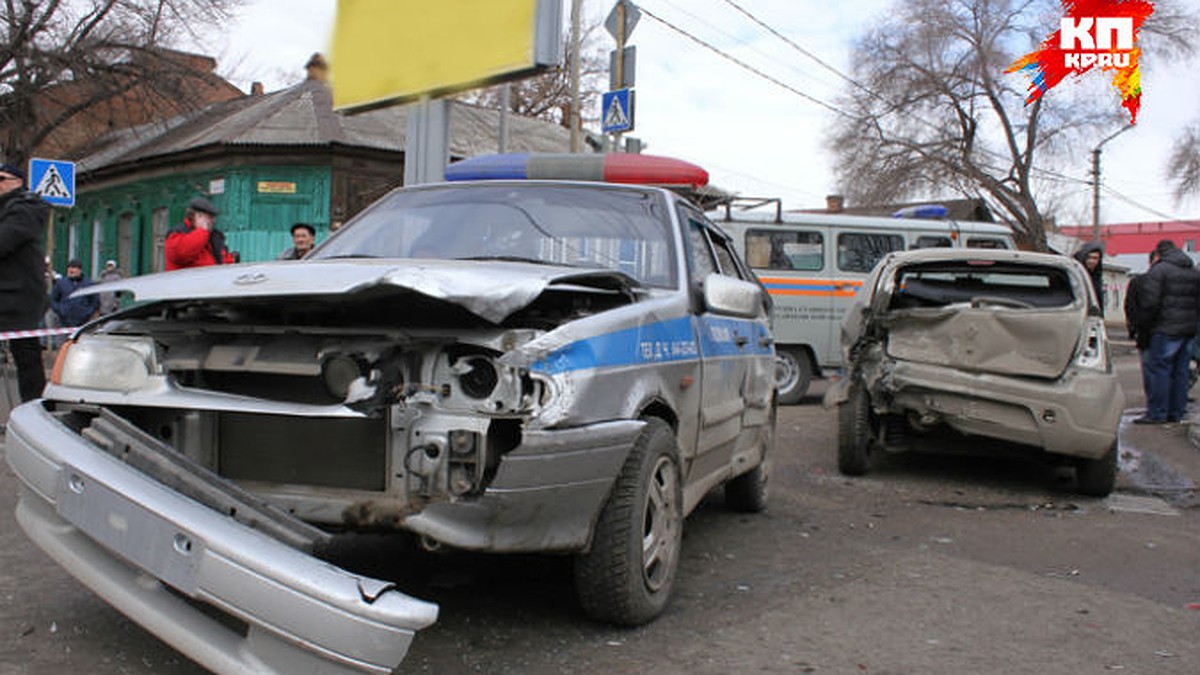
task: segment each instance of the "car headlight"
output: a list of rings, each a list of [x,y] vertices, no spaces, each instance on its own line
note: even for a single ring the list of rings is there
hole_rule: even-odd
[[[63,345],[52,378],[52,383],[64,386],[116,391],[131,391],[144,387],[158,370],[155,348],[152,338],[143,337],[97,335],[88,335]]]

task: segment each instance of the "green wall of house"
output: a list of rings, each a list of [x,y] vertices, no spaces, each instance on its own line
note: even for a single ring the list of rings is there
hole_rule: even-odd
[[[195,196],[206,195],[221,211],[216,224],[226,235],[228,249],[239,252],[242,262],[270,261],[291,244],[290,226],[297,221],[315,225],[319,242],[329,234],[331,170],[329,166],[243,166],[227,170],[198,172],[144,179],[114,187],[80,190],[73,208],[55,208],[51,238],[46,244],[56,270],[63,271],[72,256],[83,261],[85,276],[97,277],[107,259],[116,259],[126,276],[162,271],[163,243],[167,230],[180,225],[188,202]]]

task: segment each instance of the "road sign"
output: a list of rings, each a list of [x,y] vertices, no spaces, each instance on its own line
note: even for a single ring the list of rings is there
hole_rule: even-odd
[[[618,133],[632,130],[634,126],[633,113],[633,92],[629,89],[621,89],[605,93],[602,97],[602,132],[607,133]]]
[[[606,19],[605,24],[606,29],[614,39],[628,39],[641,16],[641,12],[635,4],[623,0],[618,0],[609,14]],[[619,35],[618,30],[621,25],[618,18],[620,13],[619,7],[624,4],[624,35]]]
[[[636,56],[636,46],[625,46],[622,52],[623,67],[621,69],[621,77],[622,81],[617,82],[617,50],[610,51],[610,89],[630,88],[635,86]]]
[[[73,207],[75,200],[75,166],[74,162],[32,158],[29,165],[29,185],[31,190],[38,194],[48,203],[58,206]]]

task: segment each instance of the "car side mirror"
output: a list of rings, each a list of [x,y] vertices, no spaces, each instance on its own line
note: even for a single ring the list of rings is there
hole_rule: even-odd
[[[757,317],[761,312],[763,307],[762,288],[757,284],[718,274],[710,274],[704,280],[704,298],[706,306],[709,310],[718,314],[745,317]]]

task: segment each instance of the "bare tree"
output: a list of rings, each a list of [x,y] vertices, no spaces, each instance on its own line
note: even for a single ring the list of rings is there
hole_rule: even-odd
[[[1062,87],[1026,106],[1027,79],[1017,74],[1004,75],[1005,69],[1018,57],[1033,50],[1058,23],[1062,5],[1049,0],[901,0],[891,13],[856,41],[852,57],[852,84],[837,103],[844,114],[834,124],[829,143],[836,156],[840,186],[852,200],[879,203],[916,197],[981,196],[1012,222],[1015,235],[1033,248],[1044,249],[1048,206],[1061,202],[1064,192],[1087,181],[1066,174],[1079,175],[1088,147],[1129,121],[1122,111],[1086,87]],[[1165,57],[1183,55],[1191,48],[1185,28],[1195,18],[1170,2],[1159,2],[1151,20],[1142,28],[1142,47]]]
[[[206,27],[216,29],[243,0],[0,0],[0,141],[6,161],[21,162],[65,127],[75,124],[76,136],[83,127],[89,132],[114,120],[145,121],[183,112],[205,91],[221,85],[211,72],[213,61],[164,48]]]
[[[1175,143],[1168,161],[1167,172],[1170,180],[1175,186],[1175,198],[1181,201],[1190,194],[1200,192],[1200,124],[1196,124],[1189,127]]]
[[[565,65],[571,62],[569,35],[564,37],[564,64],[541,75],[510,83],[509,111],[520,115],[538,118],[567,125],[570,119],[571,95],[570,69]],[[599,102],[602,94],[607,88],[608,66],[607,48],[603,45],[599,22],[581,27],[580,52],[580,92],[581,120],[595,123],[599,118]],[[461,96],[461,100],[495,109],[501,108],[503,98],[502,87],[507,85],[500,85],[470,92]]]

